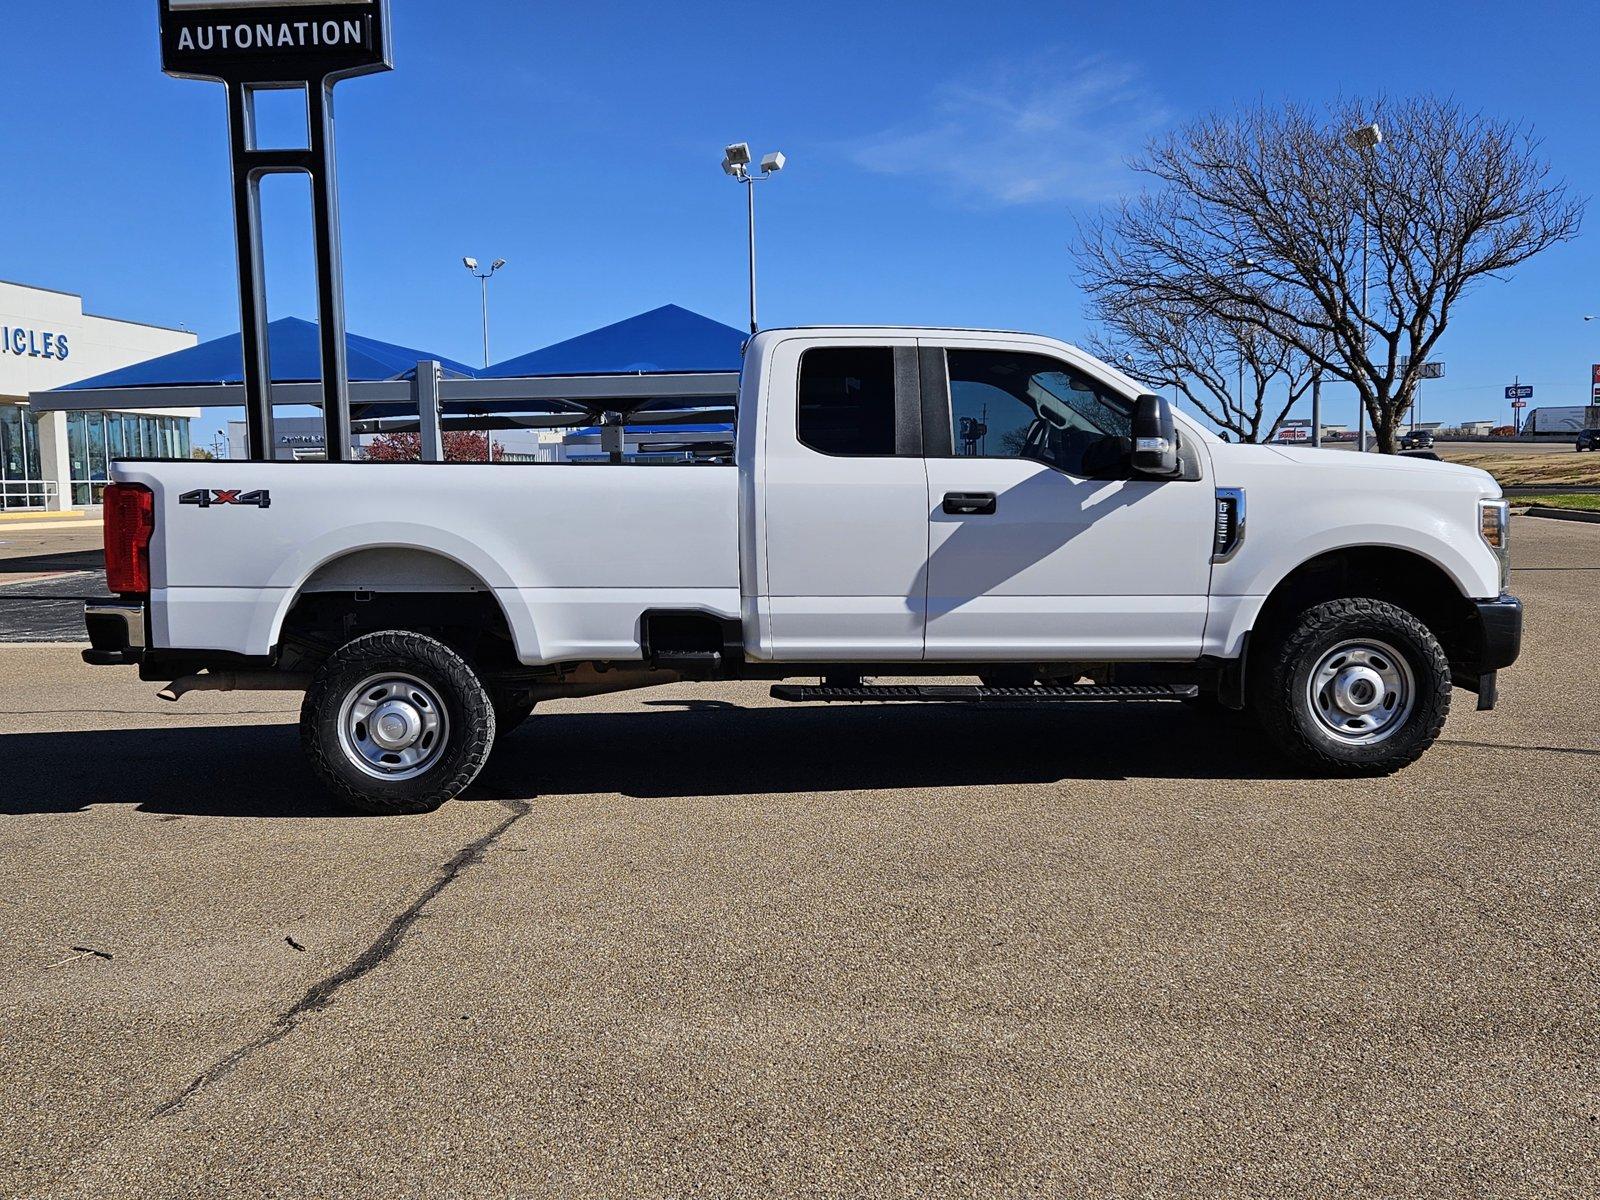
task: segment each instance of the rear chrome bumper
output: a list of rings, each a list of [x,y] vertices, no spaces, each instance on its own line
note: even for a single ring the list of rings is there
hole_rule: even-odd
[[[136,665],[143,657],[147,644],[146,605],[136,601],[100,601],[85,604],[85,621],[91,646],[82,652],[83,661],[92,665]]]

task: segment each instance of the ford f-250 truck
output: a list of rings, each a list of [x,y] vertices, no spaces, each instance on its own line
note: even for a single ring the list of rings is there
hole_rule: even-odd
[[[685,680],[768,679],[783,700],[1036,704],[1159,699],[1251,711],[1273,743],[1311,768],[1344,774],[1386,773],[1416,760],[1441,732],[1455,686],[1493,707],[1496,673],[1519,654],[1521,606],[1506,594],[1508,508],[1489,474],[1440,462],[1222,441],[1102,361],[1047,337],[965,330],[837,327],[762,331],[745,347],[731,462],[659,465],[123,461],[105,495],[107,580],[118,600],[88,606],[89,662],[134,664],[171,699],[196,688],[304,688],[301,740],[317,775],[353,806],[382,813],[427,811],[471,785],[494,745],[542,700]]]

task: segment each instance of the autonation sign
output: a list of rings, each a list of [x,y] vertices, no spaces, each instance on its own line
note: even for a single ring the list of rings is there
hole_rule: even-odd
[[[24,327],[0,326],[0,354],[12,356],[51,359],[64,361],[68,358],[70,350],[68,335],[57,331],[41,331]]]
[[[162,70],[174,76],[236,82],[263,83],[346,76],[390,69],[386,5],[376,0],[161,0]]]

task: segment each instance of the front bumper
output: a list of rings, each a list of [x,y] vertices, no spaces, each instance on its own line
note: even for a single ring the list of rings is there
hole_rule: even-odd
[[[91,646],[82,652],[83,661],[92,665],[132,665],[140,662],[148,645],[146,607],[141,601],[99,601],[85,604],[85,621]]]
[[[1523,623],[1523,610],[1520,600],[1510,595],[1502,595],[1496,599],[1475,601],[1480,632],[1480,647],[1477,664],[1481,672],[1489,672],[1514,664],[1520,653]]]
[[[1456,684],[1476,693],[1478,698],[1477,708],[1481,711],[1494,709],[1497,698],[1497,671],[1515,662],[1520,653],[1524,613],[1519,599],[1503,594],[1496,599],[1473,601],[1476,612],[1475,633],[1469,640],[1467,661],[1460,664],[1452,663],[1452,671]]]

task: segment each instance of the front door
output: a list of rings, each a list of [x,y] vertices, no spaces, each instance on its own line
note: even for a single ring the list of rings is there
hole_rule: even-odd
[[[1214,505],[1203,454],[1192,454],[1200,479],[1155,481],[1128,477],[1120,439],[1130,435],[1132,401],[1052,355],[952,341],[924,345],[921,356],[928,449],[929,537],[926,656],[930,660],[1092,661],[1098,659],[1184,659],[1199,656],[1206,617]]]

